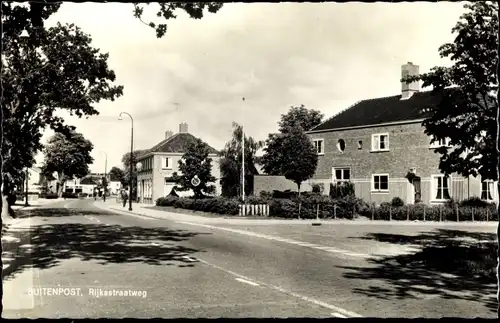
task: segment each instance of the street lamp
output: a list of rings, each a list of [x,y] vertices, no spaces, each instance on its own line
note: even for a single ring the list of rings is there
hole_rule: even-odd
[[[105,174],[104,172],[105,185],[103,185],[104,191],[103,200],[105,203],[106,199],[106,193],[108,184],[107,177],[107,156],[106,152],[102,151],[101,151],[105,156]]]
[[[244,122],[244,117],[243,120],[241,127],[242,129],[242,200],[244,204],[245,202],[245,141]],[[242,99],[244,103],[245,102],[245,98],[243,97]],[[243,110],[244,112],[244,107]]]
[[[29,169],[27,166],[25,176],[26,177],[25,186],[25,206],[29,206],[28,199],[28,187],[29,173]]]
[[[131,120],[131,137],[130,156],[130,164],[129,183],[129,211],[132,211],[132,179],[133,159],[133,119],[131,115],[129,113],[125,112],[121,112],[119,116],[119,120],[123,120],[122,115],[124,114],[129,116]]]

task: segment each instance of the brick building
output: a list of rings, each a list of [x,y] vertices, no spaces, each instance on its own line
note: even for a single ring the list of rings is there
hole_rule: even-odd
[[[176,184],[172,180],[172,176],[175,171],[179,173],[178,166],[178,162],[186,151],[189,143],[197,138],[188,132],[188,125],[182,122],[179,126],[179,133],[175,134],[171,131],[165,131],[165,139],[147,151],[138,158],[138,163],[141,163],[142,167],[138,174],[138,197],[142,203],[154,204],[157,199],[168,195]],[[209,156],[212,160],[212,174],[216,179],[215,185],[217,194],[220,194],[220,184],[219,155],[218,151],[209,146]],[[182,196],[182,191],[177,193]]]
[[[440,155],[433,150],[441,145],[448,145],[448,141],[435,142],[424,133],[422,122],[429,114],[429,108],[437,103],[437,98],[432,95],[430,91],[420,93],[419,82],[408,84],[402,82],[402,94],[388,97],[364,100],[357,103],[312,129],[308,132],[319,154],[318,167],[312,181],[325,183],[325,193],[329,193],[329,182],[348,181],[354,182],[356,195],[366,201],[375,203],[388,202],[394,197],[400,197],[407,203],[414,203],[417,199],[427,204],[442,203],[451,198],[459,200],[474,196],[478,196],[485,200],[498,201],[498,192],[493,182],[483,181],[478,177],[465,178],[454,173],[447,178],[438,169]],[[402,66],[402,76],[418,74],[418,66],[411,63]]]

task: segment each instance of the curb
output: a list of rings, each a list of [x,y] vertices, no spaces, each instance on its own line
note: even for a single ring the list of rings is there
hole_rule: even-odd
[[[260,223],[279,224],[293,224],[297,225],[302,224],[318,226],[324,224],[367,225],[394,225],[417,226],[425,226],[429,225],[436,226],[498,226],[498,221],[462,221],[458,222],[448,221],[408,221],[404,220],[400,221],[368,220],[354,220],[336,219],[326,220],[306,219],[295,219],[289,220],[275,219],[242,219],[237,217],[231,218],[226,217],[222,218],[207,218],[197,215],[187,215],[191,217],[196,217],[196,219],[190,219],[190,220],[197,223],[228,224],[247,224],[251,225],[254,220],[260,221]],[[110,211],[119,212],[160,220],[185,221],[189,221],[189,219],[173,219],[168,217],[157,216],[149,215],[135,211],[124,210],[112,207],[101,206],[94,203],[95,206]],[[185,215],[187,214],[158,210],[158,212],[167,212],[181,215]]]

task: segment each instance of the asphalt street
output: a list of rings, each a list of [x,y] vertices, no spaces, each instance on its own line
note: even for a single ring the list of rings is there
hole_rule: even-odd
[[[495,317],[495,284],[472,277],[465,280],[459,273],[448,273],[414,259],[427,246],[437,239],[464,241],[490,239],[495,230],[491,225],[469,229],[448,227],[434,230],[428,227],[408,226],[386,226],[332,225],[245,225],[187,223],[180,217],[178,221],[154,219],[107,211],[96,207],[92,199],[63,201],[30,210],[29,223],[31,227],[29,237],[19,237],[28,245],[4,272],[3,318],[71,318],[128,317],[149,318],[204,317],[208,318],[231,317],[433,317]],[[77,295],[50,295],[38,288],[60,288],[68,293],[77,291]],[[103,295],[107,290],[113,293],[128,292],[135,295]]]

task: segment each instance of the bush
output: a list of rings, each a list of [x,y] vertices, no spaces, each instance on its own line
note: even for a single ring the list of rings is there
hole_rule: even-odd
[[[460,206],[479,207],[487,207],[491,204],[486,201],[482,200],[478,197],[472,197],[459,202]]]
[[[312,186],[312,192],[314,193],[318,193],[322,194],[324,190],[324,184],[322,183],[314,183]]]
[[[391,201],[391,205],[394,207],[401,207],[405,205],[404,201],[399,197],[394,197]]]
[[[54,193],[47,193],[45,196],[46,199],[56,199],[58,198],[58,194]]]
[[[17,194],[8,194],[7,199],[8,206],[9,205],[14,205],[18,198],[16,195]]]
[[[63,198],[78,198],[78,195],[74,193],[63,192],[62,195]]]
[[[350,182],[340,182],[336,183],[330,183],[330,190],[329,194],[330,198],[334,199],[341,198],[348,196],[355,196],[355,191],[354,184]]]
[[[214,198],[195,199],[176,197],[172,196],[168,196],[157,199],[156,204],[158,206],[166,206],[171,207],[191,210],[196,211],[208,212],[227,215],[235,215],[239,214],[239,207],[240,203],[235,199],[229,199],[220,197]]]

